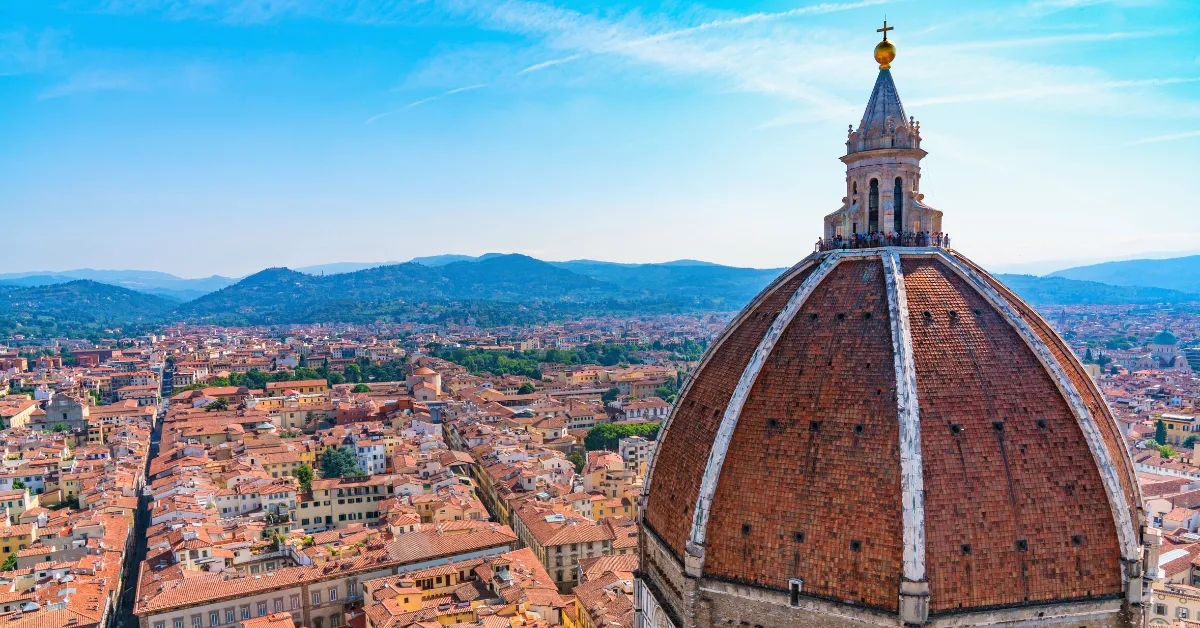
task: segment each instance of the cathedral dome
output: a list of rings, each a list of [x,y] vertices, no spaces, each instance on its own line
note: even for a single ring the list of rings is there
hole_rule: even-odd
[[[785,273],[744,310],[710,350],[680,396],[664,430],[649,481],[643,524],[680,560],[698,559],[702,577],[780,590],[801,580],[804,594],[899,613],[903,581],[927,582],[930,614],[1062,600],[1123,598],[1126,561],[1137,560],[1138,487],[1121,435],[1101,395],[1069,348],[1042,318],[1004,286],[962,256],[949,250],[898,247],[815,254]]]
[[[681,392],[663,428],[645,485],[642,515],[642,561],[638,579],[639,611],[647,628],[735,625],[744,619],[771,626],[929,625],[1038,624],[1052,616],[1078,626],[1131,626],[1142,596],[1143,563],[1157,570],[1157,555],[1143,557],[1143,512],[1135,473],[1121,433],[1099,390],[1065,342],[1037,312],[980,267],[929,234],[900,234],[843,240],[840,235],[781,275],[741,311],[707,352]],[[908,162],[875,159],[869,177],[890,181],[914,173],[921,152]],[[893,155],[896,148],[864,150],[864,155]],[[853,215],[866,209],[848,202],[840,212]]]

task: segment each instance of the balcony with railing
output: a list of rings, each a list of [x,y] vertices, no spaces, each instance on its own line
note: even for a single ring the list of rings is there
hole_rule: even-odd
[[[950,238],[948,234],[940,232],[894,232],[886,233],[854,234],[848,238],[836,237],[831,239],[819,238],[814,247],[816,251],[850,250],[889,247],[927,247],[950,248]]]

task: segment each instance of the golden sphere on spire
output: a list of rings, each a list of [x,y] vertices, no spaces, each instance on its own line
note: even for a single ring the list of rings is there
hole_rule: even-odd
[[[885,39],[878,44],[874,50],[874,58],[879,64],[880,69],[886,69],[890,68],[890,63],[895,59],[896,53],[895,45]]]
[[[882,28],[876,30],[883,34],[883,40],[875,47],[874,54],[874,58],[879,64],[880,69],[886,69],[890,68],[890,63],[894,60],[896,53],[894,45],[889,42],[887,38],[888,31],[894,30],[894,27],[889,27],[885,18]]]

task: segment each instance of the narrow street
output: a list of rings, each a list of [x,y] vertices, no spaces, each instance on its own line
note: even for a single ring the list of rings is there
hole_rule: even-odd
[[[149,480],[139,497],[139,506],[134,528],[134,543],[133,550],[126,558],[121,595],[118,603],[117,628],[138,628],[138,618],[132,614],[137,588],[137,578],[140,564],[145,559],[147,550],[147,531],[150,519],[148,490]],[[160,444],[162,428],[167,406],[165,400],[160,407],[152,431],[149,451],[144,472],[148,474],[150,461],[158,455]]]

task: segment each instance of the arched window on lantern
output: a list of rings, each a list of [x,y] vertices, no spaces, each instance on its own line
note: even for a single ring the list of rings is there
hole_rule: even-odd
[[[869,185],[868,210],[868,233],[879,232],[879,218],[878,214],[879,206],[879,183],[877,179],[871,179]]]
[[[897,232],[902,232],[904,223],[903,218],[904,198],[902,177],[896,177],[894,183],[893,201],[894,199],[893,230]]]

